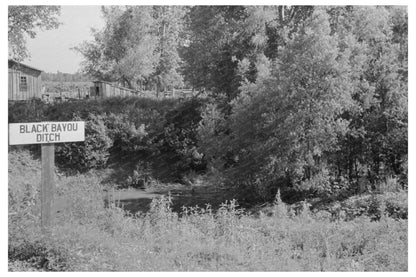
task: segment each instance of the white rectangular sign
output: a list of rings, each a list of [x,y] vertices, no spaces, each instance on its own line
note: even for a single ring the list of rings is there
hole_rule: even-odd
[[[25,123],[15,123],[9,124],[9,145],[33,144],[52,143],[73,142],[85,140],[85,121],[73,121],[71,122],[47,122]]]

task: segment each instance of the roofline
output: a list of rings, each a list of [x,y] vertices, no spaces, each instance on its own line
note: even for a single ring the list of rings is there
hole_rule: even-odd
[[[91,82],[96,83],[105,83],[111,85],[111,86],[126,90],[132,91],[133,92],[138,93],[139,91],[125,87],[124,87],[117,85],[114,84],[110,82],[106,81],[105,81],[96,80]]]
[[[44,71],[34,67],[18,62],[12,59],[8,59],[9,62],[11,62],[21,65],[30,69],[32,69],[40,72],[44,72]]]

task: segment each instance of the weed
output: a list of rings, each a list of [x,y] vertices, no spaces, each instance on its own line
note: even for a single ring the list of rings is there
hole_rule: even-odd
[[[236,201],[224,202],[216,212],[210,206],[200,207],[185,207],[179,215],[171,209],[172,199],[169,195],[153,199],[149,213],[130,215],[116,205],[104,206],[103,193],[96,176],[86,174],[68,177],[63,176],[57,179],[57,197],[66,200],[66,205],[58,214],[48,236],[44,236],[40,230],[37,198],[38,184],[34,177],[31,183],[24,182],[25,178],[17,178],[16,174],[22,174],[18,166],[13,165],[16,159],[12,157],[9,191],[9,271],[245,271],[408,271],[407,258],[408,231],[407,220],[392,216],[390,203],[402,202],[403,194],[391,193],[369,196],[366,200],[352,199],[350,203],[360,202],[374,203],[374,213],[384,211],[382,220],[373,220],[364,213],[349,220],[331,220],[331,213],[312,213],[306,201],[300,205],[298,214],[285,213],[286,208],[277,193],[271,216],[262,215],[258,217],[252,216],[239,207]],[[379,198],[384,198],[385,206],[377,204]],[[345,207],[346,203],[339,203],[340,210]],[[30,164],[30,156],[26,160]]]

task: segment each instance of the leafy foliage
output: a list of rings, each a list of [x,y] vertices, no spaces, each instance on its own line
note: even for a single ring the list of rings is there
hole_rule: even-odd
[[[404,32],[406,28],[405,18],[399,21],[396,17],[404,11],[400,8],[378,7],[315,7],[312,12],[306,10],[298,20],[284,26],[274,25],[281,35],[274,56],[266,46],[255,55],[242,58],[238,63],[238,73],[241,77],[240,94],[229,103],[230,108],[220,107],[218,100],[209,106],[204,114],[199,129],[201,151],[216,170],[222,173],[229,185],[233,185],[269,201],[275,194],[278,187],[295,190],[305,190],[313,194],[332,196],[357,192],[366,181],[374,187],[389,176],[396,176],[406,180],[407,148],[407,51]]]
[[[186,172],[194,171],[199,172],[205,170],[206,163],[202,155],[197,148],[198,139],[197,136],[197,129],[200,119],[201,121],[200,111],[203,101],[196,99],[182,103],[170,111],[165,116],[165,122],[163,132],[156,137],[155,142],[158,146],[159,155],[155,161],[159,170],[166,170],[170,176],[174,179],[180,180]]]
[[[108,135],[102,117],[91,114],[86,118],[85,131],[85,141],[82,143],[66,143],[57,145],[55,158],[57,163],[62,167],[73,170],[83,172],[87,171],[92,168],[100,168],[106,165],[106,163],[109,157],[109,149],[112,145],[112,141]],[[81,118],[74,117],[74,121],[81,121]]]
[[[125,7],[115,6],[101,8],[106,24],[104,30],[94,30],[94,41],[86,42],[75,48],[79,52],[85,57],[82,66],[85,74],[98,79],[120,83],[131,88],[141,89],[145,86],[150,89],[156,86],[158,92],[164,90],[168,87],[182,86],[182,79],[179,73],[180,60],[177,49],[180,41],[179,37],[183,24],[184,8],[177,6],[129,6]]]
[[[28,36],[32,38],[36,37],[36,28],[48,30],[56,28],[60,25],[57,16],[60,16],[60,6],[8,6],[8,34],[9,58],[21,61],[30,56],[26,44],[26,37]]]
[[[136,127],[134,122],[130,121],[126,114],[115,114],[111,113],[106,115],[104,121],[105,126],[108,131],[108,135],[113,143],[112,151],[118,152],[122,154],[138,152],[140,150],[147,149],[144,145],[143,141],[147,134],[145,130],[145,124],[142,123],[140,126]]]
[[[84,42],[81,46],[76,48],[85,58],[83,65],[83,71],[88,75],[102,80],[119,82],[131,88],[136,87],[138,81],[149,76],[153,72],[157,57],[155,49],[156,38],[152,30],[154,24],[154,20],[151,13],[152,7],[131,7],[124,10],[120,7],[112,6],[107,8],[103,6],[102,10],[106,24],[104,30],[94,32],[94,42]]]
[[[140,163],[145,161],[151,164],[156,177],[164,178],[170,180],[179,179],[189,171],[203,171],[206,165],[204,159],[197,149],[197,128],[200,118],[201,108],[205,102],[201,99],[196,99],[181,102],[177,100],[162,100],[142,98],[112,98],[103,100],[80,101],[50,104],[45,104],[39,101],[34,101],[9,105],[9,123],[36,121],[68,121],[77,120],[86,122],[86,138],[84,142],[57,144],[56,149],[56,160],[58,165],[69,172],[74,171],[84,172],[94,168],[106,167],[108,159],[112,156],[117,161],[128,159],[131,163]],[[39,154],[39,147],[32,147],[33,151]]]
[[[76,155],[86,160],[91,159],[91,167],[102,166],[110,154],[118,153],[134,161],[146,160],[161,174],[178,180],[189,171],[203,171],[207,166],[219,182],[236,188],[252,200],[271,200],[279,187],[286,196],[289,191],[304,191],[308,196],[347,197],[352,194],[375,190],[391,178],[398,181],[401,187],[407,187],[407,89],[408,73],[407,56],[407,10],[402,7],[283,7],[206,6],[184,7],[147,6],[143,7],[109,7],[102,9],[106,20],[106,28],[96,33],[95,42],[87,43],[79,49],[86,55],[85,68],[92,75],[100,78],[129,83],[129,86],[156,85],[158,91],[180,85],[179,66],[187,82],[195,87],[214,91],[205,104],[196,99],[176,106],[175,100],[165,100],[155,103],[148,99],[133,100],[111,99],[102,102],[68,103],[48,107],[34,100],[28,105],[17,103],[9,115],[9,122],[22,122],[28,119],[43,120],[70,120],[77,118],[92,120],[89,115],[98,116],[104,127],[89,134],[91,145]],[[65,158],[75,150],[73,146],[64,145],[60,150]],[[110,138],[111,146],[105,143]]]
[[[156,24],[158,27],[157,35],[158,39],[158,46],[155,52],[159,53],[159,60],[154,72],[150,78],[156,85],[157,92],[164,91],[168,88],[182,87],[183,83],[179,70],[181,63],[182,62],[178,52],[181,42],[181,37],[183,29],[185,12],[187,8],[179,6],[154,6],[153,9],[154,16],[156,19]]]

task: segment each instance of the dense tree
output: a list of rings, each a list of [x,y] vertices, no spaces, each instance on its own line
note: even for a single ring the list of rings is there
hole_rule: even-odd
[[[357,180],[363,176],[372,183],[378,182],[380,177],[388,175],[398,176],[407,162],[407,18],[405,8],[369,7],[363,8],[355,7],[348,12],[339,28],[350,29],[350,33],[356,38],[356,43],[359,47],[356,52],[361,51],[362,68],[354,70],[358,80],[354,97],[359,105],[359,109],[347,115],[352,119],[349,133],[344,137],[343,151],[346,163],[338,162],[344,165],[342,170],[348,174],[349,178]]]
[[[255,63],[258,55],[263,54],[272,59],[277,57],[278,45],[282,45],[292,31],[296,29],[297,24],[310,15],[313,8],[306,6],[195,6],[190,11],[188,17],[189,43],[182,51],[185,62],[184,69],[184,78],[196,88],[205,88],[217,94],[224,93],[230,100],[238,95],[241,77],[238,73],[238,61],[246,58],[250,63],[251,71],[247,72],[247,76],[252,82],[255,74]]]
[[[348,6],[326,7],[294,6],[201,6],[185,7],[150,6],[146,7],[111,7],[103,9],[106,22],[105,30],[95,32],[95,41],[79,47],[85,57],[84,70],[92,76],[106,80],[122,82],[132,87],[139,87],[144,84],[157,92],[186,83],[195,88],[212,92],[202,110],[202,118],[199,123],[197,139],[167,128],[175,142],[192,141],[189,153],[198,152],[198,158],[208,162],[211,169],[227,184],[245,188],[265,198],[272,197],[278,187],[294,189],[316,193],[335,194],[341,191],[352,193],[362,185],[374,185],[390,176],[407,182],[407,89],[408,76],[407,9],[402,7],[370,7]],[[194,121],[192,131],[197,127]]]
[[[103,7],[102,10],[106,23],[104,30],[100,31],[94,31],[94,42],[85,42],[80,46],[76,48],[85,58],[82,64],[84,73],[98,79],[109,81],[118,82],[131,88],[137,88],[140,82],[151,75],[157,62],[158,58],[156,47],[157,38],[155,34],[154,20],[151,7],[143,6],[139,7]]]
[[[240,6],[196,6],[191,8],[188,16],[189,44],[182,51],[185,63],[184,68],[184,74],[187,81],[198,89],[205,88],[216,93],[224,93],[232,98],[236,95],[240,80],[236,72],[238,60],[243,58],[247,52],[247,47],[248,39],[245,40],[242,32],[242,22],[247,15],[244,7]]]
[[[8,54],[9,58],[21,61],[30,56],[30,54],[26,46],[26,37],[35,38],[37,33],[37,29],[46,30],[57,28],[59,25],[58,17],[60,14],[60,6],[8,6],[8,47],[9,49]]]
[[[237,66],[241,78],[240,95],[231,102],[231,115],[224,114],[215,104],[209,106],[205,112],[199,128],[201,150],[225,177],[228,183],[246,187],[264,197],[271,197],[278,186],[298,188],[320,193],[334,193],[342,182],[352,193],[362,176],[373,182],[379,182],[387,176],[406,176],[407,156],[407,22],[402,8],[370,7],[319,7],[309,16],[299,21],[288,36],[278,44],[273,55],[258,54],[254,57],[243,58]],[[264,54],[271,50],[267,47],[263,47]]]
[[[85,42],[80,46],[76,48],[85,58],[82,66],[85,73],[95,78],[120,83],[131,88],[141,88],[144,83],[156,87],[158,92],[168,87],[182,86],[182,77],[178,72],[181,61],[178,54],[179,36],[182,29],[182,21],[186,8],[171,6],[129,6],[125,7],[111,6],[102,9],[106,24],[105,28],[100,31],[94,31],[94,42]]]
[[[156,23],[158,27],[157,32],[158,42],[158,46],[156,50],[159,56],[159,59],[155,71],[152,76],[153,81],[156,83],[157,93],[164,90],[169,87],[181,87],[183,83],[182,77],[179,71],[181,60],[179,56],[178,49],[181,43],[180,38],[183,29],[185,12],[187,8],[179,6],[155,6],[153,11]]]
[[[310,19],[306,20],[297,34],[292,37],[281,52],[281,56],[271,69],[271,77],[260,78],[256,84],[249,84],[242,87],[245,96],[248,94],[259,95],[253,103],[249,100],[249,104],[253,108],[255,118],[252,122],[255,126],[245,126],[247,98],[235,102],[232,129],[236,131],[235,140],[251,138],[245,134],[250,129],[259,131],[253,138],[254,145],[249,146],[252,150],[246,152],[248,162],[257,160],[251,156],[261,157],[259,165],[249,165],[254,168],[259,167],[262,176],[268,178],[272,177],[266,171],[273,172],[273,178],[281,178],[288,177],[291,184],[299,184],[303,181],[312,182],[317,175],[320,179],[327,168],[324,153],[336,149],[337,135],[344,133],[348,123],[338,116],[351,105],[351,92],[348,81],[349,70],[346,53],[339,53],[337,38],[330,35],[329,21],[324,10],[317,10]],[[328,180],[319,180],[321,186]],[[260,129],[257,122],[262,122]]]

